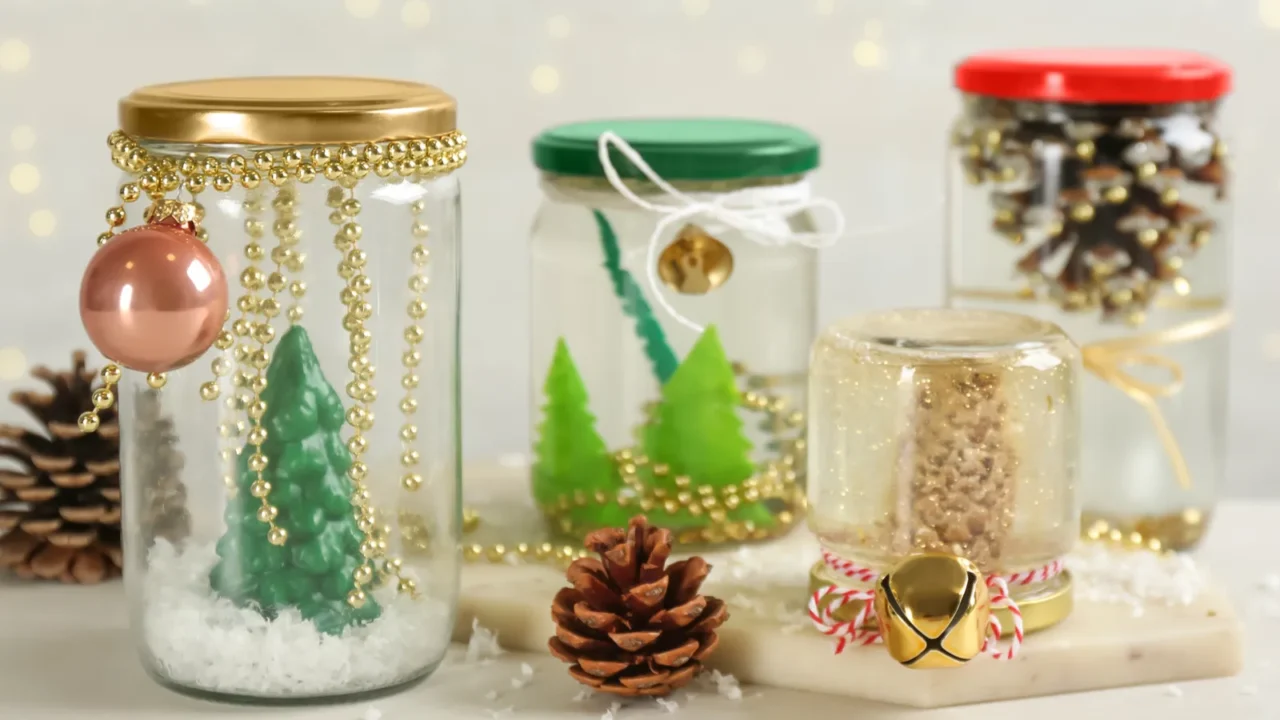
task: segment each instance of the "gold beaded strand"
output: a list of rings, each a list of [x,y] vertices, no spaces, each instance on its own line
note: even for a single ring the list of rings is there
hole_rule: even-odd
[[[372,304],[364,298],[372,290],[372,283],[363,272],[368,257],[358,244],[363,232],[357,220],[362,207],[352,191],[336,185],[328,192],[327,203],[334,209],[330,216],[331,223],[337,226],[333,244],[344,255],[337,267],[338,275],[347,281],[339,296],[346,310],[341,324],[348,333],[350,346],[349,365],[353,378],[345,389],[353,404],[346,412],[346,422],[354,429],[346,444],[352,458],[346,474],[353,487],[351,501],[359,529],[363,535],[360,550],[363,560],[353,573],[353,587],[346,599],[353,608],[362,608],[369,598],[364,588],[374,580],[374,560],[386,552],[386,541],[376,536],[377,518],[370,504],[370,492],[367,486],[368,468],[364,460],[369,445],[365,433],[372,429],[374,420],[372,404],[376,398],[376,390],[372,384],[374,371],[369,352],[373,334],[365,326],[365,321],[372,316]]]
[[[419,406],[413,391],[421,384],[417,368],[423,358],[419,347],[425,336],[425,331],[421,324],[427,313],[425,295],[429,281],[425,271],[429,260],[429,251],[425,244],[430,229],[420,217],[425,209],[425,200],[419,198],[409,206],[413,217],[411,231],[416,242],[410,253],[412,272],[407,285],[412,297],[406,309],[410,319],[404,333],[406,349],[402,356],[402,363],[405,370],[400,382],[406,393],[399,406],[406,419],[399,432],[402,444],[401,464],[405,470],[400,482],[406,491],[416,491],[422,486],[423,476],[417,469],[421,459],[419,451],[413,447],[420,431],[413,420]]]

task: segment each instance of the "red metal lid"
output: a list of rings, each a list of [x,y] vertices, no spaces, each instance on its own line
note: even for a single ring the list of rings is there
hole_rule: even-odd
[[[1153,49],[1066,49],[993,50],[970,56],[955,66],[954,85],[964,92],[1001,98],[1079,103],[1138,104],[1207,101],[1222,97],[1230,90],[1232,75],[1230,67],[1210,57],[1193,52]]]

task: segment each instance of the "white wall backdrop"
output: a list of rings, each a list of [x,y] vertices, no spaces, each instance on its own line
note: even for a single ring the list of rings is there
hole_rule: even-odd
[[[77,285],[115,186],[104,137],[115,127],[115,100],[140,84],[205,77],[259,74],[382,75],[437,83],[460,99],[461,128],[471,137],[471,159],[465,171],[464,405],[466,453],[473,458],[523,450],[527,443],[526,233],[538,196],[527,143],[545,125],[598,116],[682,114],[755,116],[801,123],[824,139],[825,166],[816,179],[823,193],[843,201],[854,228],[888,225],[892,230],[826,251],[819,290],[823,320],[872,307],[940,302],[942,142],[958,103],[950,87],[950,66],[962,55],[981,48],[1041,45],[1167,45],[1212,52],[1237,67],[1237,88],[1226,113],[1237,170],[1231,431],[1230,493],[1280,497],[1276,476],[1280,359],[1280,250],[1273,211],[1280,197],[1280,96],[1275,89],[1280,57],[1280,0],[1078,0],[1060,3],[1003,0],[0,0],[0,390],[28,385],[27,370],[35,364],[65,365],[70,348],[88,346],[76,316]],[[15,419],[13,407],[2,406],[0,419]]]

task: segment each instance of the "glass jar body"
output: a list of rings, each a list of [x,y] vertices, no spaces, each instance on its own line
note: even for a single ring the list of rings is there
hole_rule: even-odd
[[[1076,496],[1077,438],[1076,379],[1080,358],[1071,343],[1053,326],[1024,316],[979,311],[915,310],[874,314],[837,323],[822,333],[814,344],[810,386],[809,525],[827,551],[881,574],[911,553],[944,552],[971,559],[985,574],[1007,575],[1040,569],[1067,554],[1078,536],[1079,511]],[[1060,588],[1062,576],[1048,582],[1015,586],[1018,601]],[[826,582],[847,583],[843,578],[829,577]]]
[[[1166,547],[1187,548],[1198,542],[1218,495],[1225,461],[1226,381],[1228,367],[1227,310],[1230,236],[1225,147],[1215,127],[1217,103],[1165,105],[1055,105],[969,96],[955,130],[949,177],[949,299],[954,306],[1017,310],[1060,324],[1083,348],[1087,373],[1083,385],[1083,496],[1086,526],[1096,533],[1116,530]]]
[[[203,207],[202,227],[229,280],[231,307],[223,336],[200,359],[169,374],[163,388],[153,388],[142,374],[126,371],[121,387],[122,469],[131,620],[145,667],[161,683],[198,694],[273,701],[305,701],[378,692],[420,679],[439,665],[450,640],[459,579],[460,449],[458,432],[459,188],[455,175],[366,177],[356,182],[267,182],[248,190],[241,175],[229,190],[177,194]],[[259,148],[141,144],[154,161],[253,154]],[[168,532],[164,516],[180,504],[192,515],[189,535]],[[141,221],[140,204],[129,207],[131,225]]]
[[[685,542],[741,541],[774,535],[793,523],[803,475],[804,389],[815,320],[816,251],[798,246],[767,247],[748,240],[740,231],[693,217],[685,225],[666,228],[656,244],[658,268],[647,269],[650,240],[661,217],[629,203],[605,182],[547,176],[542,184],[547,195],[535,218],[531,241],[532,482],[534,495],[556,532],[571,536],[604,525],[624,525],[629,514],[648,512],[651,520],[680,532]],[[655,287],[676,311],[704,329],[686,327],[657,302]],[[787,219],[793,231],[812,231],[812,217],[803,212]],[[679,189],[695,193],[727,192],[743,186],[687,185]],[[688,274],[676,277],[666,272],[677,264]]]

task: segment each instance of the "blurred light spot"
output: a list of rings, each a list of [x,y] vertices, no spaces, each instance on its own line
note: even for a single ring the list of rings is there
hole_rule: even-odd
[[[29,228],[33,235],[37,237],[48,237],[52,235],[56,226],[56,217],[52,211],[45,209],[33,211],[29,218]]]
[[[15,380],[21,378],[27,369],[27,360],[21,349],[9,347],[0,349],[0,379],[7,380]]]
[[[862,40],[855,44],[853,50],[854,63],[861,67],[875,67],[881,65],[881,47],[875,42],[871,40]]]
[[[878,20],[873,19],[867,21],[864,25],[864,37],[869,40],[879,40],[883,32],[883,24]]]
[[[10,139],[12,147],[16,150],[21,151],[30,150],[34,145],[36,139],[34,129],[26,125],[22,125],[14,128],[11,132]]]
[[[33,165],[25,163],[20,163],[12,167],[9,176],[9,181],[14,190],[21,194],[28,194],[35,191],[40,185],[40,174],[38,168]]]
[[[428,3],[423,0],[406,0],[401,11],[401,19],[404,25],[411,28],[419,28],[424,27],[429,24],[431,17],[431,12]]]
[[[767,57],[763,49],[753,46],[747,46],[740,50],[738,56],[738,65],[741,71],[747,74],[755,74],[761,72],[764,68],[767,61]]]
[[[834,13],[835,9],[835,0],[817,0],[815,6],[815,12],[820,15],[830,15]]]
[[[380,4],[380,0],[345,0],[345,6],[349,14],[357,18],[369,18],[375,15],[378,11]]]
[[[30,59],[30,51],[28,47],[21,39],[6,39],[0,43],[0,71],[11,72],[18,72],[27,67]]]
[[[571,34],[572,26],[569,18],[563,15],[557,15],[548,19],[547,24],[547,31],[550,36],[555,39],[562,39],[566,38]]]
[[[1261,22],[1264,26],[1276,29],[1280,29],[1280,0],[1259,0],[1258,5],[1258,15]]]
[[[682,10],[686,16],[697,17],[704,15],[709,11],[710,5],[710,0],[682,0]]]
[[[555,67],[548,65],[540,65],[535,67],[531,75],[531,85],[536,92],[544,94],[550,94],[556,92],[560,83],[560,76],[558,71]]]
[[[1267,335],[1263,338],[1263,354],[1265,359],[1271,361],[1280,361],[1280,332],[1274,332]]]

